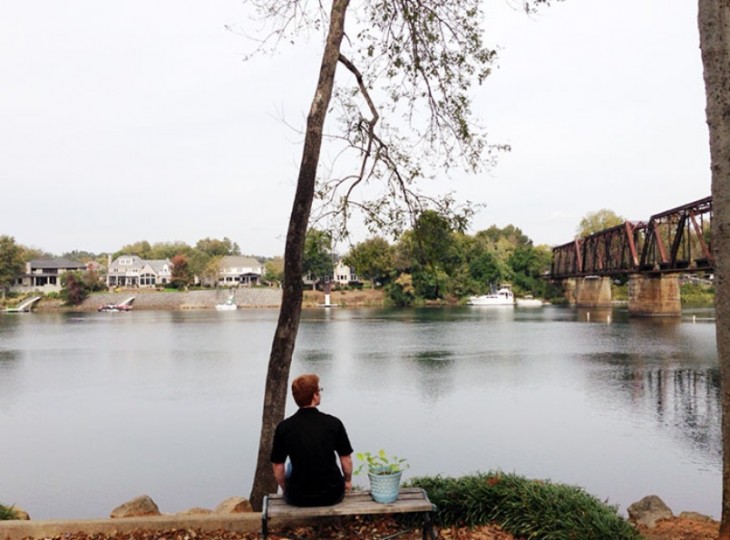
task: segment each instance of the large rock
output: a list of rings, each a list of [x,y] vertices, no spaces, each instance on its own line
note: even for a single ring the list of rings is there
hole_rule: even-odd
[[[147,495],[142,495],[123,504],[114,509],[109,517],[114,518],[120,518],[142,516],[152,516],[161,515],[157,506],[153,500]]]
[[[239,513],[252,512],[253,508],[248,500],[242,497],[232,497],[225,500],[218,505],[215,510],[215,513]]]
[[[673,514],[670,508],[656,495],[650,495],[630,505],[627,509],[629,520],[637,525],[642,525],[651,528],[655,527],[658,520],[663,519],[672,518]]]
[[[177,515],[185,516],[188,515],[205,515],[212,514],[212,510],[205,508],[198,507],[194,507],[177,513]]]
[[[20,507],[14,504],[11,508],[15,515],[15,519],[20,520],[30,520],[30,516],[29,515],[25,510]]]

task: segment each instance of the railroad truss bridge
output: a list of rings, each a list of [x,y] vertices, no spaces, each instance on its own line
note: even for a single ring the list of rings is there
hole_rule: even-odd
[[[569,301],[580,307],[607,307],[611,305],[610,281],[620,276],[629,279],[629,313],[633,315],[679,315],[681,307],[679,297],[679,275],[696,274],[711,277],[715,268],[711,246],[712,196],[702,199],[652,216],[648,222],[628,222],[553,248],[551,270],[548,279],[562,283]]]

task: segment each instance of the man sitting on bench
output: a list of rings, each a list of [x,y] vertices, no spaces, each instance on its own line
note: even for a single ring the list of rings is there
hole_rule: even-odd
[[[339,503],[352,488],[352,448],[343,423],[336,417],[320,412],[317,408],[321,401],[322,390],[319,386],[319,378],[315,373],[298,376],[292,383],[292,395],[300,410],[277,425],[274,437],[271,458],[274,475],[278,484],[282,489],[287,503],[296,506],[327,506]],[[337,464],[335,453],[339,458],[341,469]],[[290,463],[290,469],[285,464],[288,456]]]

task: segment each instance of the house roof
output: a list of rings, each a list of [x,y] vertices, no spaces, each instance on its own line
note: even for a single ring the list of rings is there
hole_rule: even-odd
[[[256,259],[252,257],[240,256],[223,256],[220,261],[219,266],[227,268],[244,268],[246,267],[257,268],[262,266],[262,263]]]
[[[170,261],[166,259],[162,260],[144,260],[143,263],[148,264],[154,271],[158,272],[162,271],[166,266],[171,267],[172,265]]]
[[[85,269],[86,265],[83,263],[63,258],[56,258],[54,259],[43,259],[31,260],[29,263],[31,268],[42,269],[68,269],[72,268],[79,269]]]

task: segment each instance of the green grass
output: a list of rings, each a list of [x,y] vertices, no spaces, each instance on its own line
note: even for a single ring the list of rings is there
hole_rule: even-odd
[[[617,508],[601,501],[578,487],[544,481],[532,480],[512,474],[490,472],[455,478],[439,477],[424,477],[412,479],[407,484],[425,489],[430,499],[438,508],[436,519],[437,524],[445,527],[454,526],[471,527],[495,523],[516,537],[527,539],[554,540],[633,540],[641,538],[632,525],[617,513]]]
[[[0,521],[5,520],[13,520],[18,518],[12,506],[7,506],[0,503]]]

